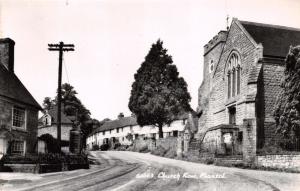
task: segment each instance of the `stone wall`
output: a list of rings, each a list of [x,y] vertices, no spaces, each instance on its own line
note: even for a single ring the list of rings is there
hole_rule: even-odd
[[[15,135],[14,138],[19,140],[26,141],[26,152],[33,153],[36,151],[37,139],[38,116],[38,110],[29,106],[16,102],[10,100],[2,97],[0,97],[0,123],[2,127],[7,128],[12,130],[14,135]],[[12,127],[12,110],[14,106],[25,108],[26,112],[26,129]]]
[[[166,149],[166,150],[170,150],[171,149],[176,151],[177,149],[177,138],[175,137],[166,137],[168,138],[158,139],[156,141],[156,147],[159,147],[160,146]]]
[[[282,89],[280,86],[282,77],[283,77],[284,73],[284,66],[283,61],[271,61],[264,63],[263,68],[263,89],[264,111],[263,115],[264,117],[263,128],[262,132],[264,140],[264,144],[272,143],[272,141],[279,139],[278,135],[275,134],[276,126],[275,121],[273,115],[275,107],[277,97]]]
[[[39,127],[38,130],[38,136],[40,136],[44,134],[49,134],[53,136],[55,138],[57,138],[57,127],[56,125],[52,125],[52,126]],[[70,139],[70,130],[72,129],[72,125],[71,124],[67,125],[66,124],[62,124],[61,129],[61,140],[69,141]]]
[[[218,153],[222,152],[221,145],[221,129],[215,129],[217,130],[209,131],[205,134],[205,136],[201,144],[201,151],[204,152],[215,153],[219,152]]]
[[[256,164],[259,166],[275,168],[293,169],[294,170],[300,171],[300,156],[299,154],[297,155],[273,155],[257,156],[256,159]]]
[[[249,162],[254,162],[256,154],[257,146],[256,125],[256,120],[254,119],[245,119],[244,122],[243,127],[244,125],[243,134],[243,157],[244,161]]]

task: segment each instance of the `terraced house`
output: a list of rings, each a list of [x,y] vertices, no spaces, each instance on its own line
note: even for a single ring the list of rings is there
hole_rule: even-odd
[[[38,119],[38,111],[42,109],[40,106],[18,78],[14,72],[14,41],[8,38],[4,39],[0,39],[0,156],[6,153],[17,154],[32,153],[36,152]]]
[[[268,143],[272,143],[277,137],[275,133],[275,122],[273,116],[273,111],[276,97],[280,90],[280,82],[284,72],[284,60],[291,46],[300,45],[300,29],[242,21],[234,18],[228,31],[221,31],[204,46],[204,62],[203,73],[204,79],[199,89],[199,101],[198,111],[200,115],[197,138],[202,141],[202,149],[221,154],[243,154],[244,159],[248,160],[252,160],[256,153],[257,149],[261,148]]]
[[[87,144],[88,148],[92,148],[93,145],[100,145],[111,142],[115,143],[118,142],[123,145],[129,145],[133,142],[131,141],[137,139],[159,139],[158,131],[158,127],[152,126],[139,126],[137,122],[135,117],[129,116],[131,117],[125,117],[119,114],[118,119],[106,122],[101,126],[93,132],[91,134],[87,139]],[[180,116],[174,121],[169,125],[165,125],[163,128],[163,132],[164,138],[169,137],[177,137],[182,135],[187,125],[192,126],[191,129],[197,129],[194,116],[187,113]],[[128,134],[132,135],[132,140],[128,138]]]

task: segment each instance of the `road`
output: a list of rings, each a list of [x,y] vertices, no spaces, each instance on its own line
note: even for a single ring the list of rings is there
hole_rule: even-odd
[[[94,165],[90,170],[81,170],[66,172],[36,175],[20,175],[21,178],[5,180],[5,174],[0,175],[0,182],[5,183],[0,186],[0,190],[40,190],[51,191],[67,190],[74,191],[81,190],[85,191],[104,190],[120,191],[161,190],[179,190],[177,191],[187,190],[191,191],[196,190],[244,190],[274,190],[272,191],[285,190],[292,191],[300,190],[300,174],[265,171],[250,170],[213,166],[165,158],[146,154],[123,151],[114,151],[102,152],[91,152],[92,160],[100,165]]]

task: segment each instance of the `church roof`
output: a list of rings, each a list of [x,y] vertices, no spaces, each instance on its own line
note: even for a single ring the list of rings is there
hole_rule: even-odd
[[[287,54],[290,46],[295,46],[300,44],[300,29],[293,28],[275,25],[264,24],[245,21],[239,21],[246,30],[249,33],[256,43],[261,43],[263,46],[263,52],[264,56],[282,57],[286,57]]]
[[[26,88],[14,73],[15,72],[8,71],[1,63],[0,66],[0,96],[6,97],[20,102],[24,104],[27,104],[32,106],[40,110],[41,110],[41,107]]]

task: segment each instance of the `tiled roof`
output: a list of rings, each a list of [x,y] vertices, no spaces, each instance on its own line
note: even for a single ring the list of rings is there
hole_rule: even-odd
[[[14,73],[9,71],[1,64],[0,65],[0,96],[6,97],[20,102],[26,104],[30,105],[40,110],[41,110],[41,107],[22,83]]]
[[[100,132],[114,129],[119,128],[130,126],[138,125],[138,124],[135,117],[124,117],[122,118],[105,122],[104,124],[93,131],[92,134],[97,133],[95,132]],[[187,119],[188,117],[188,113],[185,113],[181,115],[176,119],[178,120]]]
[[[132,117],[124,117],[122,118],[110,121],[105,122],[103,125],[96,129],[96,132],[100,132],[109,130],[119,128],[128,126],[132,126],[137,125],[137,123],[136,118]]]
[[[49,110],[48,113],[52,118],[52,123],[57,123],[57,106],[55,106]],[[71,122],[72,116],[70,117],[65,115],[63,111],[61,113],[61,123],[66,124],[72,124],[72,120]],[[42,116],[39,120],[39,121],[41,124],[43,117],[46,115]]]
[[[290,46],[295,46],[300,44],[300,29],[292,28],[281,26],[264,24],[245,21],[240,21],[241,24],[252,37],[255,41],[257,43],[262,43],[263,47],[263,52],[264,56],[286,57],[287,54]]]

